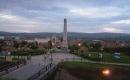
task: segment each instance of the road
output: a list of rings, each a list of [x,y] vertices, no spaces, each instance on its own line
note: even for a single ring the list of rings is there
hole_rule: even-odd
[[[44,54],[46,55],[34,56],[33,56],[30,62],[30,63],[25,66],[18,69],[14,71],[9,73],[9,74],[4,75],[3,77],[13,78],[17,80],[25,80],[29,78],[31,76],[36,73],[45,66],[50,63],[51,63],[51,59],[50,61],[51,56],[49,53],[48,55]],[[54,53],[52,54],[53,62],[53,63],[57,64],[64,59],[69,58],[80,58],[77,56],[72,54],[66,53]]]

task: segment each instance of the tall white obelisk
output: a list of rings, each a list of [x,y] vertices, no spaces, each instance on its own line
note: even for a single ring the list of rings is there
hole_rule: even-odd
[[[64,22],[63,35],[63,41],[62,46],[64,51],[67,52],[68,52],[68,47],[67,34],[67,20],[68,19],[64,18]]]

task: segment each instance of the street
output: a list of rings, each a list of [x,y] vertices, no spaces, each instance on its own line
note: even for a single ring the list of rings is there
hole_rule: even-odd
[[[4,75],[3,77],[13,78],[17,80],[25,80],[29,78],[31,76],[36,73],[45,66],[50,63],[51,63],[51,58],[51,54],[43,54],[45,55],[33,56],[29,64],[26,65],[14,71],[9,73],[9,74]],[[55,64],[57,64],[64,59],[69,58],[80,58],[75,55],[67,53],[53,53],[52,55],[53,61],[52,62]]]

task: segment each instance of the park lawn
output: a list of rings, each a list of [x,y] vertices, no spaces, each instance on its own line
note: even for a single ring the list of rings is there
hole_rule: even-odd
[[[103,56],[103,57],[102,61],[107,62],[112,62],[125,63],[130,63],[130,58],[129,58],[126,56],[122,57],[122,54],[120,58],[121,59],[116,59],[113,54],[104,53]]]
[[[83,54],[80,56],[90,60],[97,61],[107,62],[120,63],[128,63],[129,65],[130,61],[130,57],[128,57],[122,54],[121,55],[120,59],[116,59],[114,56],[114,54],[110,53],[103,53],[103,57],[101,58],[99,57],[98,52],[88,52]],[[87,55],[90,54],[91,54],[91,56]]]
[[[76,62],[71,61],[67,62],[61,63],[61,67],[64,68],[86,68],[90,69],[97,68],[97,69],[102,68],[106,68],[117,67],[114,65],[102,64],[98,63],[100,64],[96,63],[90,63],[80,62]],[[130,69],[130,66],[117,66],[120,67],[127,69]]]
[[[91,68],[100,68],[100,67],[106,67],[105,65],[100,65],[100,64],[82,63],[82,62],[65,62],[62,64],[62,68],[89,68],[90,70]],[[109,67],[107,66],[107,67]],[[91,65],[90,65],[91,64]]]
[[[31,55],[32,56],[45,54],[47,51],[46,49],[33,49],[29,50],[25,50],[27,51],[21,50],[13,51],[12,50],[11,55],[22,56],[26,56]]]
[[[101,64],[90,63],[76,62],[65,62],[61,64],[61,69],[65,70],[71,75],[79,79],[80,80],[130,80],[129,74],[130,76],[130,66],[117,66],[113,65]],[[107,76],[102,74],[102,70],[105,69],[109,69],[110,71],[110,75]]]

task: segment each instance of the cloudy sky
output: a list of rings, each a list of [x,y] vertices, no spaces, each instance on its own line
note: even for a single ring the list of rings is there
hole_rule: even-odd
[[[105,32],[124,33],[130,33],[130,0],[0,0],[0,31],[17,32],[62,32],[63,30],[63,19],[66,17],[68,20],[68,31],[71,32],[81,32],[90,33]]]

